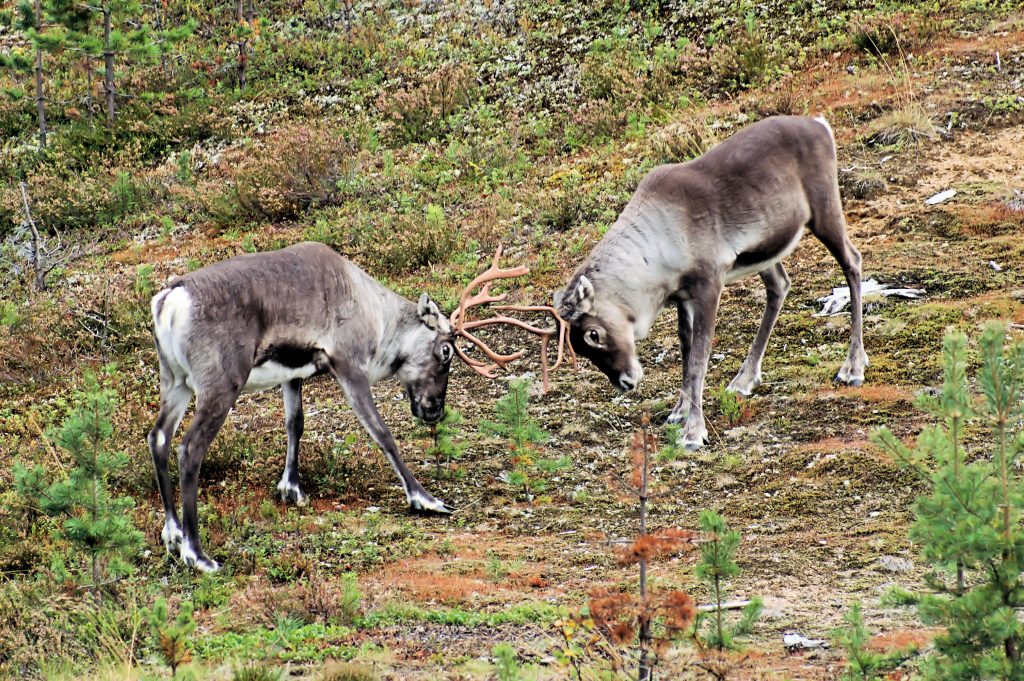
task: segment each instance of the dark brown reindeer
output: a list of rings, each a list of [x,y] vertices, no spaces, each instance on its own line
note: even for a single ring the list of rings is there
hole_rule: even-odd
[[[834,135],[824,118],[773,117],[748,126],[698,158],[686,163],[659,166],[646,175],[613,226],[576,270],[563,291],[555,293],[555,308],[571,324],[570,339],[578,354],[591,360],[620,391],[635,389],[644,374],[636,354],[636,341],[645,338],[660,310],[672,303],[678,310],[678,330],[684,374],[679,400],[667,420],[684,423],[679,443],[689,449],[697,449],[708,439],[702,409],[704,381],[723,285],[757,272],[768,290],[765,311],[749,353],[727,389],[748,396],[761,381],[761,363],[769,337],[791,284],[781,261],[794,250],[806,227],[821,241],[841,266],[851,291],[851,339],[848,357],[836,376],[839,381],[860,386],[868,360],[862,344],[861,257],[848,238],[839,193]]]
[[[370,386],[393,375],[404,386],[413,415],[431,424],[442,418],[452,357],[460,356],[477,372],[491,377],[495,368],[521,356],[521,352],[504,355],[494,352],[468,330],[505,322],[543,336],[543,349],[551,337],[559,336],[559,363],[567,327],[561,320],[556,330],[540,329],[505,315],[467,322],[467,308],[502,299],[488,294],[489,281],[525,275],[526,268],[498,269],[499,250],[490,269],[472,282],[462,295],[460,307],[448,320],[425,292],[415,304],[396,294],[322,243],[302,243],[278,251],[238,256],[185,275],[154,296],[151,304],[161,377],[161,408],[148,439],[166,517],[161,536],[168,552],[201,571],[215,571],[219,565],[202,552],[197,517],[198,479],[204,456],[241,392],[259,391],[281,385],[284,397],[287,446],[285,467],[276,491],[283,500],[304,505],[307,497],[299,481],[298,452],[303,429],[302,381],[326,372],[340,384],[358,420],[382,450],[401,480],[411,510],[449,514],[453,509],[427,492],[404,464],[395,441],[375,405]],[[183,522],[179,521],[167,463],[172,439],[194,395],[196,400],[195,414],[178,450]],[[454,344],[458,335],[475,344],[494,364],[474,360]],[[484,284],[482,293],[469,297],[471,288]]]

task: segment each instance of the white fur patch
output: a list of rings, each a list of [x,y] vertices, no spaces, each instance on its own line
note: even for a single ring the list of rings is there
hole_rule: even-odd
[[[813,119],[822,125],[827,129],[832,140],[834,145],[835,141],[834,131],[826,119],[822,116],[818,116]]]
[[[165,520],[165,524],[161,533],[161,538],[165,545],[166,550],[173,555],[177,554],[177,550],[183,541],[183,534],[181,528],[169,518]]]
[[[285,479],[281,479],[276,488],[282,499],[286,499],[289,492],[292,492],[296,499],[296,505],[302,507],[308,505],[308,497],[303,492],[300,487],[291,483]],[[286,471],[286,475],[289,473]]]
[[[191,326],[192,300],[184,286],[171,289],[166,289],[153,296],[151,307],[153,312],[154,332],[164,356],[168,361],[169,367],[176,376],[189,375],[190,371],[184,345]],[[156,313],[158,302],[163,301],[159,314]]]
[[[252,369],[243,388],[243,392],[259,392],[299,378],[303,379],[308,378],[317,372],[314,364],[309,364],[296,368],[288,367],[272,361],[268,361],[261,365]]]
[[[156,443],[158,448],[163,448],[166,443],[166,437],[162,430],[157,433]]]

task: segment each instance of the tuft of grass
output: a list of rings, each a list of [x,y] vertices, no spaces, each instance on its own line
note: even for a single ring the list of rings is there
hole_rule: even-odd
[[[322,670],[315,677],[316,681],[374,681],[379,678],[372,668],[365,665],[353,662],[337,661],[332,660],[326,663]]]
[[[916,146],[924,140],[933,140],[939,137],[939,130],[935,125],[930,115],[920,103],[912,98],[899,104],[896,108],[880,117],[873,126],[874,131],[868,139],[868,143],[875,146]]]

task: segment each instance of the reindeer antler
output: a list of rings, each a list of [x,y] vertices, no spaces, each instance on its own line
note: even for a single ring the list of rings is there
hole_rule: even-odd
[[[525,354],[525,349],[508,354],[499,354],[469,330],[500,324],[511,325],[541,337],[542,389],[546,393],[548,386],[548,342],[557,335],[558,339],[557,359],[550,371],[554,371],[562,364],[566,346],[575,369],[577,365],[576,356],[569,341],[568,324],[552,306],[531,306],[509,305],[495,306],[494,310],[526,312],[548,312],[556,319],[556,329],[540,328],[522,320],[502,314],[487,318],[467,321],[466,312],[469,308],[503,301],[507,294],[492,295],[488,289],[494,281],[522,276],[529,272],[528,267],[501,268],[498,263],[503,249],[499,245],[490,267],[471,281],[461,293],[459,307],[449,316],[455,334],[467,340],[478,348],[491,360],[491,364],[471,358],[455,343],[456,353],[471,369],[488,378],[496,378],[495,371]],[[470,296],[471,291],[481,285],[479,293]]]

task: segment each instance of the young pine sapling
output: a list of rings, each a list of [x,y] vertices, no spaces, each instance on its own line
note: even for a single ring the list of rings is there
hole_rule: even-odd
[[[165,664],[170,667],[172,680],[176,677],[179,665],[186,664],[191,660],[191,653],[187,644],[188,638],[195,628],[193,617],[193,604],[189,601],[182,601],[177,617],[169,618],[168,605],[163,597],[157,599],[152,609],[146,613],[152,635],[153,644]]]
[[[458,442],[464,435],[458,426],[464,421],[462,414],[446,405],[441,420],[429,426],[433,442],[427,451],[428,456],[433,456],[435,464],[435,477],[441,478],[443,473],[442,468],[442,462],[448,465],[455,459],[459,458],[465,450],[465,445]]]
[[[89,557],[92,591],[99,596],[104,572],[116,578],[129,574],[128,557],[134,554],[142,544],[143,536],[134,526],[128,512],[135,504],[130,498],[112,496],[108,479],[127,464],[127,457],[122,453],[108,450],[114,427],[112,421],[115,408],[114,391],[101,385],[95,374],[86,373],[85,388],[74,395],[75,406],[59,430],[50,432],[47,436],[70,454],[75,465],[62,480],[51,481],[41,464],[30,468],[15,463],[14,472],[16,488],[28,505],[35,505],[50,517],[64,517],[59,532],[75,549]]]
[[[717,680],[722,681],[728,677],[736,663],[725,653],[740,649],[736,638],[750,633],[760,614],[763,604],[760,598],[753,598],[743,606],[739,620],[730,624],[725,619],[727,604],[725,598],[725,587],[728,580],[739,574],[739,566],[734,560],[740,541],[740,532],[728,528],[723,517],[709,509],[701,512],[699,520],[702,536],[700,540],[700,558],[695,569],[696,577],[706,585],[711,599],[710,607],[695,619],[693,630],[693,638],[698,650],[699,658],[695,665]]]
[[[535,468],[536,455],[536,446],[548,440],[549,436],[530,416],[528,412],[529,389],[530,383],[528,379],[514,379],[509,381],[509,392],[495,403],[496,421],[483,421],[480,426],[488,433],[508,438],[512,455],[513,470],[503,473],[502,478],[510,488],[523,490],[524,495],[528,500],[532,497],[531,490],[536,483],[530,479],[530,471]]]
[[[926,679],[947,680],[1024,678],[1024,624],[1017,615],[1024,607],[1024,527],[1020,524],[1024,511],[1024,475],[1020,474],[1021,452],[1024,448],[1024,341],[1006,342],[1005,328],[994,323],[987,326],[980,339],[981,366],[976,377],[981,396],[970,392],[967,377],[967,338],[961,334],[948,335],[943,343],[944,383],[938,396],[920,395],[915,403],[938,420],[940,424],[923,429],[911,449],[885,427],[874,434],[872,440],[930,485],[929,491],[915,502],[915,521],[910,531],[911,538],[921,549],[922,558],[935,569],[927,578],[928,593],[901,592],[893,598],[915,604],[924,623],[944,628],[934,641],[936,655],[930,657],[924,675]],[[990,432],[988,439],[966,438],[966,432],[976,433],[979,427]]]

